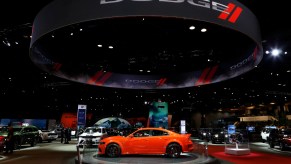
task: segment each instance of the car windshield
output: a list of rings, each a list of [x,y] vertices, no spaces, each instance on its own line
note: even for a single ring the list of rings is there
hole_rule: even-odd
[[[6,132],[8,131],[8,127],[6,126],[2,127],[0,127],[0,131],[1,133]]]
[[[213,129],[213,131],[211,132],[216,133],[223,133],[224,132],[223,129]]]
[[[284,129],[286,130],[282,130],[282,133],[287,135],[291,135],[291,129]]]
[[[95,132],[101,133],[101,129],[97,128],[99,129],[95,128],[91,127],[93,128],[88,128],[83,132],[88,133],[97,133]]]
[[[22,128],[13,128],[14,133],[15,132],[17,132],[21,131]]]

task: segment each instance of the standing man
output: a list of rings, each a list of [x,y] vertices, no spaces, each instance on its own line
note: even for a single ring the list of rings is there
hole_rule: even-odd
[[[12,128],[11,123],[9,123],[8,133],[6,143],[6,153],[5,151],[6,155],[10,150],[10,153],[13,153],[14,147],[14,135],[13,126]]]
[[[69,132],[68,128],[65,128],[65,140],[64,144],[68,144],[69,142],[68,143]]]
[[[61,131],[61,143],[63,143],[64,135],[64,128],[62,126]]]

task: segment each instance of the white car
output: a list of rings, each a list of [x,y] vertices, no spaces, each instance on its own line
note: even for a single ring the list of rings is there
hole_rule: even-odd
[[[263,128],[261,132],[262,142],[264,142],[268,141],[268,139],[271,129],[276,129],[276,127],[274,126],[265,126],[267,127]]]
[[[43,130],[39,130],[39,142],[47,141],[50,142],[57,139],[58,138],[58,134],[56,133],[54,132],[56,131]]]
[[[83,147],[84,145],[87,146],[91,146],[98,145],[99,142],[102,135],[103,136],[104,134],[108,134],[106,132],[106,128],[102,127],[87,127],[82,134],[79,135],[78,144],[79,147]]]

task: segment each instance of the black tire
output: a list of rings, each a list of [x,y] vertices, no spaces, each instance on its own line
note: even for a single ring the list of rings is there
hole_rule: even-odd
[[[273,142],[270,142],[270,144],[269,142],[270,148],[274,148],[274,146],[275,146]]]
[[[43,141],[41,137],[40,136],[38,142],[40,143],[44,142]]]
[[[171,158],[176,158],[180,156],[181,152],[181,146],[179,144],[175,143],[172,143],[168,145],[166,151],[167,156]]]
[[[281,142],[280,145],[280,150],[283,151],[286,149],[286,148],[283,142]]]
[[[30,143],[31,147],[34,147],[36,144],[37,146],[38,140],[39,139],[35,138],[31,141],[31,145]]]
[[[17,150],[19,148],[19,144],[18,139],[15,139],[14,142],[14,148],[13,146],[14,150]]]
[[[116,144],[112,143],[112,144],[107,145],[106,150],[106,154],[108,157],[112,157],[112,158],[120,156],[121,152],[121,150],[118,144]]]

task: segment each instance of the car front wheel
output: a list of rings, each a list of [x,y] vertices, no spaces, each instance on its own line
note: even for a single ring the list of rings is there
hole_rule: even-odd
[[[269,144],[270,146],[270,148],[274,148],[275,145],[274,144],[271,140]]]
[[[115,144],[109,144],[106,148],[106,155],[109,157],[116,157],[120,156],[121,151],[119,145]]]
[[[173,143],[169,145],[168,146],[166,150],[166,153],[168,157],[175,158],[179,157],[181,153],[181,149],[180,145],[176,144],[177,143]]]

